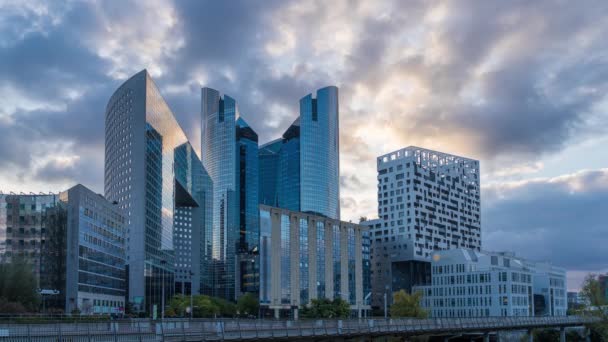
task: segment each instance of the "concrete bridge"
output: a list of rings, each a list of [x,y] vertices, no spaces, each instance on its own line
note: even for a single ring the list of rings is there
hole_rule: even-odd
[[[465,334],[474,334],[486,341],[490,341],[490,334],[502,331],[524,330],[556,328],[561,330],[561,341],[565,341],[565,327],[579,327],[596,322],[596,318],[569,316],[567,317],[500,317],[466,318],[397,319],[321,320],[280,321],[276,320],[235,320],[171,319],[162,321],[140,320],[97,322],[93,323],[0,323],[0,341],[23,342],[134,342],[153,341],[157,342],[218,341],[298,340],[302,341],[341,340],[371,340],[378,337],[405,337],[421,335],[443,336],[447,341],[450,337]]]

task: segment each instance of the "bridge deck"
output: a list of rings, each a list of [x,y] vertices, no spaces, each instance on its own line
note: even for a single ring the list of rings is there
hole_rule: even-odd
[[[594,322],[594,318],[569,316],[565,317],[496,317],[472,318],[397,319],[323,320],[276,321],[270,320],[197,320],[173,319],[163,321],[137,320],[88,323],[44,323],[20,324],[0,323],[0,341],[22,342],[64,342],[121,342],[170,341],[211,341],[228,340],[237,341],[275,339],[309,339],[339,337],[434,334],[453,333],[482,332],[505,330],[518,330],[539,328],[580,326]]]

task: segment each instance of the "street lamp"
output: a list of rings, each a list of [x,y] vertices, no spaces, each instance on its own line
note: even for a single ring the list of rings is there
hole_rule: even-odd
[[[161,267],[162,290],[161,297],[161,320],[164,320],[165,308],[165,287],[164,270],[164,265],[167,263],[166,260],[161,260],[161,264],[163,267]]]

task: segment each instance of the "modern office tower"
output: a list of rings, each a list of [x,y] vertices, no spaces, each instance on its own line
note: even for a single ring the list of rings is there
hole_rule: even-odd
[[[209,268],[209,259],[211,252],[211,241],[210,232],[212,213],[212,181],[189,142],[178,146],[175,150],[175,177],[193,197],[196,203],[180,202],[174,213],[174,228],[173,233],[175,248],[175,292],[186,295],[197,293],[206,293],[210,291],[209,283],[212,278]]]
[[[421,303],[429,310],[432,317],[476,317],[539,316],[566,316],[566,271],[547,263],[536,263],[517,257],[511,253],[480,252],[475,250],[459,249],[445,250],[434,252],[432,260],[432,284],[425,286],[415,286],[413,291],[421,291],[425,294]]]
[[[456,248],[467,248],[479,251],[481,247],[479,161],[411,146],[382,156],[377,158],[378,183],[378,209],[379,221],[370,222],[371,244],[373,306],[382,306],[384,292],[390,293],[403,289],[410,291],[413,285],[422,285],[430,282],[430,257],[434,251]]]
[[[162,314],[162,302],[175,294],[176,268],[184,270],[183,266],[176,266],[178,261],[188,260],[180,257],[175,238],[177,223],[184,223],[186,218],[192,218],[194,232],[191,236],[201,236],[201,241],[192,241],[192,248],[204,248],[209,245],[204,241],[205,231],[204,204],[196,185],[203,182],[203,192],[210,192],[204,187],[205,181],[194,179],[201,174],[196,158],[187,158],[190,147],[186,136],[147,71],[143,70],[122,84],[111,97],[106,108],[105,141],[106,145],[105,162],[105,197],[112,202],[116,202],[126,215],[127,238],[128,298],[136,311],[149,311],[153,316]],[[205,267],[192,268],[195,292],[200,292],[201,284],[196,282]]]
[[[257,212],[259,179],[258,154],[258,137],[254,130],[241,117],[235,100],[227,95],[221,96],[218,91],[210,88],[203,88],[201,108],[202,126],[201,151],[203,165],[208,172],[213,184],[212,211],[212,247],[211,263],[213,267],[213,279],[211,283],[212,290],[210,294],[233,300],[244,291],[256,291],[256,277],[255,255],[257,246],[258,227]]]
[[[53,300],[60,299],[59,307],[70,313],[78,310],[83,314],[115,314],[124,313],[127,288],[126,269],[126,240],[125,217],[117,205],[110,202],[82,185],[79,184],[60,194],[58,204],[47,209],[47,220],[48,240],[42,252],[43,258],[44,275],[41,279],[41,286],[46,289],[58,290],[59,294],[46,303],[51,308]]]
[[[14,257],[23,258],[32,266],[32,270],[39,284],[41,269],[41,251],[44,247],[48,239],[47,220],[47,208],[53,207],[57,204],[58,196],[54,194],[4,194],[0,193],[0,262],[10,262]]]
[[[297,211],[314,213],[335,219],[340,219],[339,172],[339,118],[338,87],[330,86],[318,90],[314,99],[311,93],[300,100],[300,115],[286,131],[281,138],[260,146],[260,203]]]
[[[313,299],[327,298],[328,299],[341,298],[350,303],[351,309],[361,317],[362,311],[371,309],[366,300],[369,273],[367,269],[369,264],[365,247],[368,243],[367,227],[361,225],[328,218],[323,216],[260,205],[260,284],[259,299],[262,310],[266,313],[271,313],[277,318],[282,316],[297,318],[299,309],[306,305]]]

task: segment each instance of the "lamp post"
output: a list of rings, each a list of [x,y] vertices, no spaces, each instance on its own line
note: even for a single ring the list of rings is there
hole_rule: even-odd
[[[164,265],[166,264],[166,260],[161,260],[161,264],[162,266],[161,271],[162,287],[161,285],[162,290],[161,295],[161,320],[164,320],[165,308],[165,288],[164,269]]]
[[[193,308],[194,310],[193,303],[193,283],[192,278],[194,274],[195,273],[191,271],[189,272],[190,276],[190,281],[191,285],[190,294],[190,319],[194,318],[193,317]]]

